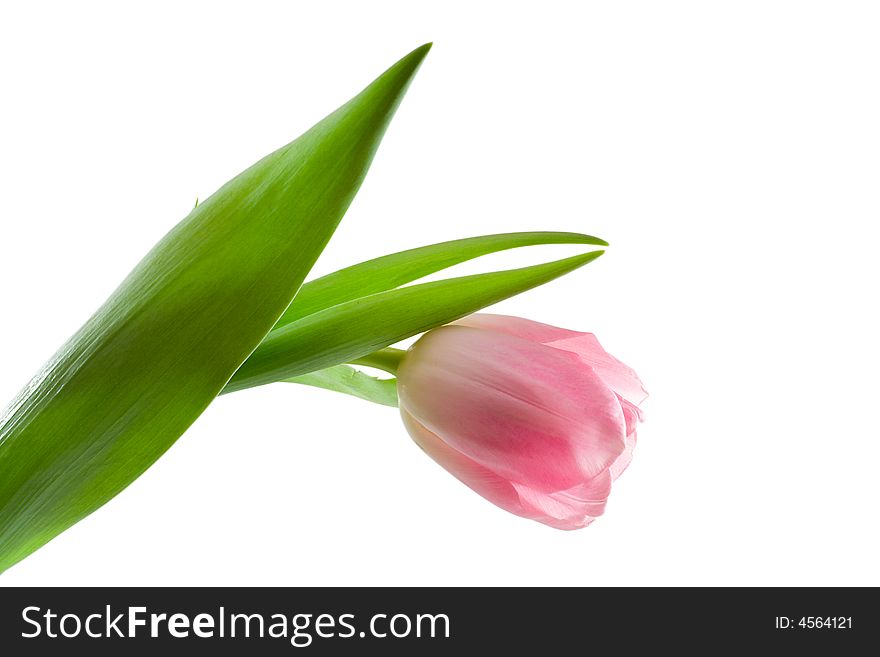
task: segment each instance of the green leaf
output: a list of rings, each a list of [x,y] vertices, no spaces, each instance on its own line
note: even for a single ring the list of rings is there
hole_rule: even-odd
[[[291,305],[275,325],[276,330],[306,316],[342,303],[395,288],[435,272],[484,255],[520,247],[551,244],[577,244],[607,246],[607,242],[597,237],[575,233],[541,231],[499,234],[454,240],[407,250],[377,258],[351,266],[304,284]],[[351,395],[383,405],[397,406],[396,379],[381,379],[370,376],[348,365],[336,365],[284,380]]]
[[[284,380],[288,382],[301,384],[321,388],[354,396],[372,402],[397,408],[398,402],[395,378],[383,379],[371,376],[348,365],[337,365],[331,367]]]
[[[577,233],[544,231],[499,234],[460,239],[412,249],[380,257],[345,268],[304,284],[291,305],[278,321],[275,328],[279,328],[315,312],[361,297],[395,288],[441,270],[478,257],[505,250],[529,246],[555,244],[575,244],[608,246],[607,242],[592,236]]]
[[[507,298],[550,281],[596,259],[604,251],[596,251],[569,258],[524,268],[455,278],[404,287],[371,295],[340,304],[308,316],[273,331],[234,375],[225,389],[225,393],[283,380],[342,363],[347,363],[411,336],[450,322]]]
[[[403,58],[357,96],[296,140],[261,160],[201,203],[154,248],[79,332],[64,346],[0,416],[0,571],[4,570],[115,496],[163,454],[203,411],[283,313],[334,230],[359,187],[388,124],[430,45],[425,45]]]

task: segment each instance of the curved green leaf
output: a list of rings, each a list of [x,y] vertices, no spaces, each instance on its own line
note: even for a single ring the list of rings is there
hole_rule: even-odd
[[[378,293],[334,306],[277,329],[268,336],[235,374],[223,392],[230,392],[286,379],[342,363],[347,363],[411,336],[450,322],[507,298],[550,281],[596,259],[603,251],[589,253],[531,267],[462,277],[415,285]]]
[[[489,254],[520,247],[555,244],[575,244],[608,246],[607,242],[599,238],[578,233],[541,231],[497,234],[454,240],[402,251],[353,265],[304,284],[291,305],[276,324],[276,329],[316,312],[357,298],[395,288],[446,268]]]
[[[0,416],[0,571],[4,570],[116,495],[164,453],[201,413],[283,313],[359,188],[387,125],[430,46],[426,44],[399,61],[360,94],[296,140],[261,160],[201,203],[154,248],[79,332],[66,344]]]

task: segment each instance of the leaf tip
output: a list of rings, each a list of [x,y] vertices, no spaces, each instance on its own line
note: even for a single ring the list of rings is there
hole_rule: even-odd
[[[571,257],[572,258],[566,259],[574,265],[574,268],[578,268],[595,260],[602,256],[605,252],[605,250],[597,250],[595,251],[591,251],[587,253]]]
[[[608,247],[609,243],[603,239],[592,235],[584,234],[578,234],[578,242],[583,244],[587,244],[597,246],[601,246]]]
[[[433,42],[428,42],[411,51],[411,52],[402,58],[398,63],[412,70],[412,75],[420,67],[422,62],[433,46]]]

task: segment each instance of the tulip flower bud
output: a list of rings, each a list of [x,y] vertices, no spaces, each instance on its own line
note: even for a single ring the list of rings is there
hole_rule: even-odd
[[[399,405],[404,424],[416,443],[434,460],[481,496],[510,512],[563,530],[585,527],[603,513],[612,482],[630,463],[641,413],[638,405],[648,396],[635,372],[606,352],[592,334],[570,331],[514,317],[480,314],[428,332],[409,349],[398,370]]]

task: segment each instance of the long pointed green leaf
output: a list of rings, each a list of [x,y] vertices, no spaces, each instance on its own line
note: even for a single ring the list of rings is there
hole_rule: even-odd
[[[308,316],[272,332],[235,374],[225,389],[225,393],[274,382],[354,360],[411,336],[455,320],[480,309],[559,277],[599,257],[604,251],[595,251],[589,253],[531,267],[462,277],[415,285],[379,293],[344,303]]]
[[[460,239],[407,250],[362,262],[327,275],[304,284],[291,305],[278,321],[275,328],[279,328],[315,312],[361,297],[395,288],[433,273],[478,257],[505,250],[529,246],[556,244],[574,244],[608,246],[607,242],[599,238],[578,233],[541,231],[499,234]]]
[[[115,496],[156,460],[190,426],[283,313],[356,193],[388,124],[429,46],[423,46],[398,62],[360,94],[295,141],[264,158],[201,203],[153,249],[81,330],[66,344],[0,416],[0,572]]]
[[[387,406],[396,407],[398,403],[395,377],[384,379],[371,376],[348,365],[338,365],[284,380],[288,382],[301,384],[351,395],[369,401]]]

